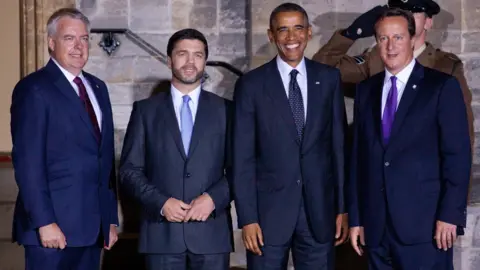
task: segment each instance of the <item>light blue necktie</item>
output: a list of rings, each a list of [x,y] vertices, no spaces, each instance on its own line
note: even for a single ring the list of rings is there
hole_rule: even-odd
[[[187,95],[182,96],[183,100],[182,106],[180,111],[181,131],[182,142],[183,142],[185,153],[187,157],[189,155],[188,154],[190,143],[193,127],[193,119],[191,110],[189,105],[189,101],[192,99]]]

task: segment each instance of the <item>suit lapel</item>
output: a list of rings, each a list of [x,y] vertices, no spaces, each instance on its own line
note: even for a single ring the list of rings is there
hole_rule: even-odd
[[[379,75],[375,78],[377,78],[373,83],[372,90],[373,88],[372,94],[371,92],[373,104],[372,105],[372,114],[374,123],[373,123],[375,131],[376,136],[380,143],[380,145],[384,146],[383,143],[382,121],[381,118],[382,113],[381,106],[382,100],[383,84],[385,76],[385,72],[381,72],[382,75]]]
[[[265,88],[267,89],[267,93],[273,101],[273,105],[272,109],[278,112],[282,118],[285,123],[288,130],[293,139],[300,145],[300,142],[299,142],[295,124],[290,106],[286,93],[286,89],[284,87],[276,62],[276,58],[275,58],[269,62],[268,65],[266,77]]]
[[[162,114],[160,115],[165,115],[164,119],[165,119],[166,126],[172,135],[173,138],[178,150],[180,153],[183,159],[186,160],[186,155],[184,150],[183,143],[181,137],[179,126],[173,105],[173,101],[170,92],[167,93],[169,94],[164,95],[165,100],[164,101],[164,102],[166,106],[162,106],[160,107],[164,110]]]
[[[84,123],[90,131],[91,134],[94,138],[96,140],[94,131],[93,126],[86,110],[82,102],[70,83],[65,76],[52,60],[50,60],[45,68],[53,75],[54,80],[54,84],[57,88],[66,98],[72,105],[73,108],[78,111],[79,114]]]
[[[399,131],[402,125],[411,105],[415,99],[417,92],[417,85],[419,85],[423,77],[424,71],[423,67],[420,64],[416,63],[406,85],[398,107],[393,124],[391,132],[391,137],[390,142],[395,140],[395,136]]]
[[[321,117],[320,111],[319,104],[321,104],[322,87],[326,86],[326,79],[322,75],[323,73],[314,69],[311,62],[307,59],[305,59],[306,68],[307,72],[307,90],[308,92],[307,115],[305,124],[304,135],[302,143],[302,149],[309,149],[307,147],[312,139],[316,139],[311,134],[316,134],[314,129],[316,125]]]
[[[209,111],[210,113],[209,99],[208,95],[204,93],[202,89],[199,98],[198,105],[191,138],[188,157],[190,157],[193,153],[198,144],[199,141],[208,125],[209,121]]]

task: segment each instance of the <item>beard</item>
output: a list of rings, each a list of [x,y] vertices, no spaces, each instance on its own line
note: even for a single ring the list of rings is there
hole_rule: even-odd
[[[182,69],[190,68],[191,67],[184,66],[178,69],[172,69],[173,71],[173,77],[174,77],[179,81],[184,84],[194,84],[198,82],[198,81],[202,79],[204,72],[204,70],[203,69],[199,71],[195,68],[197,67],[193,67],[197,72],[193,75],[189,77],[183,75],[182,73]]]

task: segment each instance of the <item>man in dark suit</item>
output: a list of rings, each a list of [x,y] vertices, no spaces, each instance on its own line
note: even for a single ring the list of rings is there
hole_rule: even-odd
[[[459,83],[453,76],[422,66],[413,57],[415,26],[412,14],[399,9],[390,9],[381,16],[375,26],[376,38],[386,70],[358,84],[356,94],[351,179],[348,190],[348,203],[351,243],[360,256],[363,251],[359,243],[367,247],[370,269],[453,269],[452,256],[452,247],[457,235],[462,233],[466,222],[466,201],[471,164],[471,154],[468,123],[465,105]]]
[[[230,196],[228,179],[230,174],[228,155],[228,125],[229,121],[227,101],[200,88],[208,53],[208,44],[203,34],[193,29],[185,29],[174,33],[167,44],[168,64],[172,71],[172,81],[170,91],[157,94],[145,100],[135,102],[125,138],[121,160],[120,173],[120,180],[124,188],[142,204],[143,209],[140,233],[139,251],[146,254],[147,269],[185,269],[224,270],[229,268],[229,254],[232,250],[232,235],[230,211]]]
[[[233,187],[239,227],[243,229],[243,240],[248,251],[247,256],[248,269],[285,269],[291,248],[296,269],[333,269],[335,237],[342,243],[347,232],[341,237],[341,225],[344,211],[343,194],[344,170],[344,142],[345,112],[343,94],[340,88],[340,75],[337,69],[304,58],[304,51],[311,36],[311,30],[305,10],[296,4],[286,3],[273,10],[270,19],[269,39],[278,48],[278,56],[268,63],[246,74],[237,81],[235,93],[233,152]]]
[[[46,66],[22,79],[13,90],[11,110],[11,131],[13,143],[12,156],[19,193],[16,203],[13,228],[13,239],[25,247],[26,269],[45,270],[83,269],[88,270],[99,268],[101,247],[111,248],[117,239],[116,227],[118,223],[116,198],[114,188],[115,184],[113,125],[111,106],[106,85],[103,81],[82,70],[88,60],[89,38],[89,20],[76,9],[67,8],[56,11],[47,22],[48,46],[51,58]]]

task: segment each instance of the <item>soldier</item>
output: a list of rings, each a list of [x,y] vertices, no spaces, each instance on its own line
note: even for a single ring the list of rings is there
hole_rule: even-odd
[[[348,96],[352,95],[356,84],[384,70],[384,66],[381,60],[378,50],[376,46],[371,49],[366,51],[361,55],[353,57],[347,55],[347,52],[357,39],[373,36],[374,32],[374,25],[377,19],[388,6],[378,6],[361,15],[346,29],[340,29],[336,31],[330,40],[313,56],[313,60],[339,68],[341,72],[343,82],[345,87],[344,91]],[[397,7],[406,10],[411,11],[414,15],[416,27],[414,54],[418,62],[424,66],[438,70],[456,77],[461,86],[465,103],[467,108],[467,112],[471,142],[473,147],[474,134],[473,125],[473,116],[471,106],[471,93],[468,87],[464,74],[463,64],[459,58],[454,54],[442,51],[433,47],[430,43],[426,42],[426,36],[428,31],[432,28],[433,22],[433,16],[440,12],[440,8],[438,4],[431,0],[389,0],[388,7]]]

